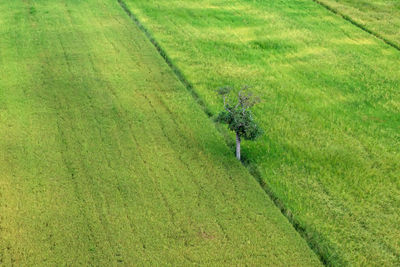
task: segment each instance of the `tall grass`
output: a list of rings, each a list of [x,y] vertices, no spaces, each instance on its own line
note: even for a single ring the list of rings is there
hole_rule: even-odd
[[[266,187],[279,201],[289,217],[295,221],[329,265],[396,265],[400,259],[400,247],[398,242],[400,214],[400,145],[400,82],[399,51],[312,1],[234,1],[216,0],[186,1],[138,1],[130,0],[126,3],[192,85],[195,91],[214,114],[221,109],[221,104],[213,92],[220,85],[253,85],[255,90],[263,99],[263,104],[255,112],[266,133],[265,137],[257,143],[245,143],[243,149],[251,168],[258,173]]]
[[[229,265],[293,265],[306,266],[319,265],[318,259],[248,173],[233,157],[212,123],[142,33],[132,22],[116,1],[100,0],[58,1],[0,1],[0,266],[100,266]]]

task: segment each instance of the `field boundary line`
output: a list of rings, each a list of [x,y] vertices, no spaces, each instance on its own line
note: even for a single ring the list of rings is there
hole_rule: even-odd
[[[370,29],[364,25],[356,21],[349,16],[346,15],[342,13],[338,10],[323,2],[319,0],[312,0],[312,1],[326,9],[331,12],[339,16],[365,32],[373,36],[378,39],[379,39],[388,45],[399,51],[400,51],[400,45],[398,45],[390,40],[384,37],[380,34]]]
[[[254,178],[265,193],[273,202],[280,212],[285,217],[302,239],[304,239],[309,248],[313,251],[323,265],[331,265],[330,260],[326,257],[322,251],[323,249],[312,236],[316,234],[308,232],[301,224],[298,220],[296,220],[289,210],[285,208],[283,203],[273,192],[261,178],[259,171],[252,168],[245,162],[241,162],[243,166],[247,169],[248,173]],[[183,84],[209,118],[213,118],[213,114],[206,104],[195,91],[193,86],[178,67],[173,62],[162,47],[156,40],[151,33],[139,20],[131,11],[123,0],[116,0],[122,8],[133,21],[136,25],[145,35],[157,50],[167,64],[173,71],[177,77]],[[223,131],[219,128],[215,122],[214,123],[215,127],[225,140],[226,144],[230,147],[225,136]],[[330,258],[336,258],[336,261],[341,262],[336,255]]]
[[[157,50],[162,57],[170,68],[172,69],[174,73],[178,78],[184,85],[188,90],[205,113],[210,117],[213,115],[209,108],[208,108],[206,104],[198,95],[193,88],[193,86],[179,69],[173,63],[169,56],[161,46],[155,39],[148,29],[145,27],[131,11],[128,7],[123,0],[117,0],[119,4],[126,13],[133,21],[137,26],[145,35],[150,41]]]

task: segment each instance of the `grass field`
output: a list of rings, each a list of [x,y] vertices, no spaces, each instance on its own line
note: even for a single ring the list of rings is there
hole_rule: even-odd
[[[272,265],[311,266],[320,264],[316,256],[242,165],[237,162],[212,123],[149,42],[116,2],[109,0],[29,1],[0,1],[0,266],[125,266],[162,265],[185,266],[189,264],[222,265]]]
[[[365,28],[382,37],[400,48],[400,1],[396,0],[318,0],[321,2],[336,11],[354,21]]]
[[[145,1],[127,0],[127,5],[158,42],[170,59],[182,72],[214,115],[222,106],[214,91],[219,86],[248,84],[264,101],[254,113],[267,134],[256,143],[245,142],[243,149],[250,168],[258,172],[267,190],[279,199],[287,213],[306,233],[306,237],[328,264],[341,266],[346,265],[397,265],[400,261],[400,67],[400,52],[311,0],[260,1],[194,0]]]

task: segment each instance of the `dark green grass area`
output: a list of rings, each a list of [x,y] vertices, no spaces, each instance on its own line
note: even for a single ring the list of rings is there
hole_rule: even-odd
[[[306,266],[319,265],[318,259],[245,169],[235,159],[211,122],[143,34],[132,22],[115,0],[28,1],[0,1],[0,266],[135,266],[239,265]]]
[[[243,142],[243,153],[250,169],[260,178],[266,189],[277,201],[321,257],[330,265],[397,265],[400,261],[400,110],[400,52],[311,0],[260,1],[190,0],[149,1],[127,0],[127,5],[154,37],[170,59],[182,72],[206,106],[213,114],[222,109],[222,103],[215,93],[217,87],[225,85],[250,85],[263,101],[254,112],[266,135],[257,142]]]
[[[400,1],[396,0],[318,0],[318,1],[342,15],[350,19],[369,31],[381,37],[391,43],[393,43],[400,51]]]

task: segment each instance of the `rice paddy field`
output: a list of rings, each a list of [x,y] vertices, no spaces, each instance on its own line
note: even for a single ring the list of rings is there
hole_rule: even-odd
[[[400,260],[400,51],[323,6],[311,0],[238,1],[216,0],[151,0],[147,1],[125,0],[126,5],[158,43],[170,61],[179,69],[213,115],[223,108],[214,90],[223,85],[250,85],[263,101],[254,112],[266,135],[256,142],[244,142],[242,150],[247,165],[259,179],[265,190],[279,202],[286,215],[297,227],[325,264],[337,266],[399,266]],[[371,20],[370,27],[395,42],[398,37],[395,16],[383,16],[381,20]],[[391,14],[396,14],[396,1],[368,1]],[[366,1],[337,1],[348,6],[359,6]],[[361,14],[366,17],[372,17],[376,10],[372,7],[370,11]]]
[[[362,27],[381,37],[390,43],[394,44],[396,47],[400,49],[400,1],[396,0],[322,0],[318,0],[323,4],[336,11],[340,14],[359,24]]]
[[[17,0],[0,1],[0,266],[177,266],[198,265],[217,266],[226,265],[317,266],[321,264],[318,258],[248,172],[234,157],[213,124],[155,49],[116,1],[106,0]]]

